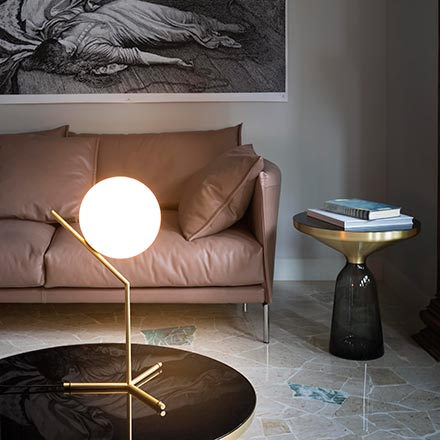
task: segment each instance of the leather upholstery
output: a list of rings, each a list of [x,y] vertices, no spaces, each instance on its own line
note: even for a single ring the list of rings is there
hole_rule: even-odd
[[[65,125],[56,128],[47,130],[32,132],[5,134],[0,134],[0,142],[5,141],[11,140],[18,137],[39,136],[44,136],[60,138],[67,137],[69,129],[69,125]]]
[[[131,288],[131,303],[200,303],[204,304],[235,303],[255,303],[260,304],[264,302],[264,289],[261,283],[257,285],[227,287],[178,287],[164,288],[160,287],[146,288]],[[38,287],[18,289],[4,288],[0,289],[0,303],[5,303],[13,301],[19,303],[124,303],[124,290],[120,288],[65,288],[61,287],[51,288]]]
[[[27,287],[42,286],[45,280],[44,273],[44,254],[48,248],[55,230],[54,226],[42,223],[22,220],[2,219],[0,223],[0,287],[21,288]]]
[[[177,221],[177,208],[182,190],[190,177],[221,153],[240,144],[241,126],[197,134],[101,135],[104,144],[98,166],[99,179],[115,174],[131,174],[159,192],[162,205],[172,207],[173,211],[163,211],[163,225],[157,241],[142,255],[132,260],[112,260],[132,284],[132,302],[186,303],[190,302],[211,303],[270,303],[272,299],[272,283],[280,184],[280,171],[274,164],[264,160],[264,170],[258,174],[251,203],[244,218],[237,224],[222,232],[189,242],[184,239]],[[124,302],[124,297],[120,283],[75,240],[64,229],[47,224],[21,220],[0,220],[0,302]]]
[[[257,180],[249,212],[250,226],[259,243],[264,247],[265,302],[269,304],[272,302],[272,293],[274,269],[277,224],[279,203],[281,182],[281,173],[279,168],[271,162],[265,159],[264,162],[264,171],[261,172]]]
[[[232,225],[242,218],[248,206],[253,193],[256,178],[263,167],[263,159],[255,153],[251,145],[232,148],[216,158],[205,167],[190,178],[185,187],[179,205],[179,224],[186,239],[191,241],[195,239],[211,235],[223,230]]]
[[[133,134],[113,134],[91,135],[87,136],[99,136],[100,140],[97,173],[97,181],[110,177],[121,175],[134,178],[146,184],[156,196],[162,209],[177,209],[182,190],[190,176],[201,169],[217,156],[232,147],[239,145],[241,134],[241,125],[218,130],[184,132]]]
[[[80,205],[83,197],[95,182],[95,177],[97,150],[97,138],[58,138],[46,136],[34,136],[25,140],[21,137],[0,144],[0,218],[17,218],[31,220],[53,222],[55,221],[50,212],[52,208],[67,219],[78,219]]]
[[[157,239],[147,251],[136,257],[122,260],[108,259],[130,282],[133,287],[183,287],[206,286],[238,286],[260,284],[264,281],[263,251],[261,246],[243,225],[236,225],[215,235],[189,242],[184,239],[179,228],[176,211],[163,211],[161,229]],[[46,287],[96,287],[100,288],[121,287],[121,283],[74,238],[62,228],[58,228],[52,243],[45,257],[46,269]],[[79,230],[79,226],[75,223],[74,228]]]

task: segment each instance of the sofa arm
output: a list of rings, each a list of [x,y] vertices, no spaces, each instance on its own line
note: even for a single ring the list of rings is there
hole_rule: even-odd
[[[264,169],[259,175],[256,182],[253,198],[251,202],[249,212],[250,228],[260,244],[263,246],[264,267],[265,277],[265,302],[270,304],[272,300],[272,293],[274,270],[275,250],[278,213],[281,183],[281,172],[277,165],[267,160],[264,160]]]

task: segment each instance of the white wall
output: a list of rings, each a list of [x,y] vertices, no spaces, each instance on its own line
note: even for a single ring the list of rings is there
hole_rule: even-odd
[[[391,288],[396,296],[413,310],[419,310],[425,307],[436,292],[437,202],[437,79],[438,0],[424,0],[416,3],[411,0],[387,0],[387,193],[388,197],[417,217],[422,222],[422,233],[416,238],[391,248],[385,253],[384,280]]]
[[[385,5],[383,1],[360,0],[332,1],[304,0],[293,2],[290,12],[290,101],[289,130],[286,149],[280,157],[284,180],[281,209],[280,239],[277,256],[276,277],[280,279],[333,279],[343,263],[343,259],[334,251],[306,236],[302,236],[291,229],[290,218],[292,214],[313,207],[321,207],[324,200],[331,198],[357,196],[383,200],[385,188],[385,44]]]
[[[362,196],[382,200],[385,194],[385,101],[386,97],[385,20],[385,2],[378,0],[289,0],[289,103],[244,103],[86,104],[6,105],[0,106],[0,132],[8,132],[47,128],[69,123],[74,131],[111,132],[129,132],[216,128],[244,122],[244,141],[254,143],[256,150],[280,166],[283,174],[283,183],[280,213],[276,273],[277,279],[333,279],[342,264],[341,257],[335,252],[292,229],[292,215],[309,207],[319,207],[325,199],[341,196]]]

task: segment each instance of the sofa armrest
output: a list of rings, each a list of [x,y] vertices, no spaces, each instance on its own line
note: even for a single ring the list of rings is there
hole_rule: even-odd
[[[265,159],[264,162],[264,169],[259,175],[256,182],[253,198],[250,205],[249,212],[250,228],[260,244],[263,246],[264,267],[265,275],[265,302],[270,304],[272,300],[272,288],[273,284],[276,236],[281,182],[281,172],[277,165]]]

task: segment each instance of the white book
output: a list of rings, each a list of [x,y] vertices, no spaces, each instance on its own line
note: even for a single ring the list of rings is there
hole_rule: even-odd
[[[413,217],[403,214],[395,217],[371,220],[364,220],[319,209],[307,209],[307,215],[325,222],[341,227],[345,230],[350,231],[380,231],[410,229],[413,227]]]

